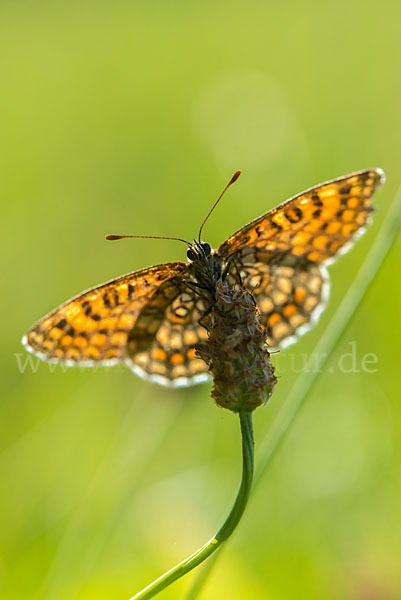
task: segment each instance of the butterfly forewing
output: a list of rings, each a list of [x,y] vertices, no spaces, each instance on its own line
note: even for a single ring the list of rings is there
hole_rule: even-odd
[[[371,197],[377,187],[384,180],[382,170],[365,170],[342,177],[314,187],[288,200],[242,228],[220,245],[218,251],[224,258],[235,254],[241,256],[243,262],[278,262],[289,265],[300,264],[321,264],[337,255],[367,223],[372,210]]]
[[[127,358],[127,344],[129,333],[133,328],[140,312],[154,291],[167,280],[178,276],[183,278],[188,272],[187,264],[180,262],[174,262],[154,266],[128,274],[86,291],[63,304],[39,321],[28,333],[23,340],[28,350],[34,352],[43,359],[65,361],[71,364],[90,364],[94,361],[113,362]]]

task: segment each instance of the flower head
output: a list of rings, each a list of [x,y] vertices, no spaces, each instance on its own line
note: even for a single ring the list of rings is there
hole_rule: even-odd
[[[260,323],[260,316],[252,294],[242,287],[231,287],[220,280],[216,285],[216,300],[211,309],[208,319],[208,339],[206,343],[196,345],[197,355],[206,362],[213,377],[212,396],[218,405],[236,412],[243,411],[253,411],[257,406],[267,403],[277,381],[266,344],[267,332]]]

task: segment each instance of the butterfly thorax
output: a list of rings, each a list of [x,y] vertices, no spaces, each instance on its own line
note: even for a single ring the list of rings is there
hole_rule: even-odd
[[[217,282],[222,278],[222,259],[217,252],[212,249],[208,243],[195,241],[187,250],[187,256],[189,260],[189,266],[191,274],[200,288],[210,295],[212,300],[215,296],[215,289]]]

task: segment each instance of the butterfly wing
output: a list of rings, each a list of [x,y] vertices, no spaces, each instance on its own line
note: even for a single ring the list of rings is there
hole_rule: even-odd
[[[207,379],[207,367],[195,354],[195,345],[207,338],[206,330],[198,323],[206,308],[199,297],[185,286],[182,278],[190,276],[186,263],[174,262],[155,266],[126,275],[90,289],[65,303],[38,322],[22,340],[27,349],[45,360],[59,360],[71,365],[77,364],[110,363],[126,360],[135,372],[166,385],[189,385]],[[283,346],[293,341],[313,323],[322,310],[328,294],[327,272],[324,265],[345,249],[367,222],[371,211],[370,199],[375,189],[383,180],[383,173],[377,169],[355,173],[315,187],[291,199],[244,227],[225,241],[217,251],[224,261],[233,256],[246,285],[253,290],[264,323],[269,329],[271,345]]]
[[[326,266],[347,250],[369,222],[369,216],[372,211],[371,198],[377,187],[385,180],[381,170],[367,170],[351,174],[314,187],[285,202],[247,225],[231,236],[219,246],[218,253],[227,260],[232,257],[241,274],[244,283],[253,293],[261,314],[261,320],[268,329],[271,346],[284,348],[293,342],[317,321],[327,302],[329,293],[329,279]],[[235,270],[231,266],[231,277],[235,278]]]
[[[369,216],[372,211],[371,198],[377,187],[384,182],[384,174],[380,169],[361,171],[318,185],[290,199],[246,225],[223,242],[217,250],[226,259],[235,253],[248,262],[277,262],[288,264],[320,264],[332,259],[348,246],[355,236],[369,221]]]
[[[284,348],[293,343],[316,323],[327,302],[329,293],[329,280],[327,271],[324,266],[310,265],[310,267],[260,263],[244,264],[236,262],[244,285],[253,295],[260,312],[261,321],[268,331],[268,343],[271,348]],[[230,277],[236,277],[233,270]]]
[[[151,296],[163,283],[173,278],[182,278],[188,274],[187,264],[180,262],[173,262],[154,266],[119,277],[101,285],[91,288],[68,301],[40,320],[23,338],[23,342],[28,350],[45,360],[63,361],[70,365],[80,364],[90,366],[94,361],[109,364],[127,359],[127,341],[139,314]]]
[[[205,381],[209,378],[207,364],[196,356],[195,345],[207,339],[207,330],[198,323],[205,311],[205,305],[202,299],[186,286],[180,278],[175,278],[167,281],[160,286],[143,308],[137,319],[128,339],[128,352],[129,358],[127,362],[134,372],[146,378],[168,386],[187,386]]]

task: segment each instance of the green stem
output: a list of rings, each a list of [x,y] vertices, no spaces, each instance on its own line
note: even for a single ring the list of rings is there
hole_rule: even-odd
[[[131,598],[131,600],[139,600],[148,599],[153,597],[172,583],[199,565],[220,548],[225,541],[229,538],[237,526],[245,509],[249,496],[253,477],[254,459],[254,447],[252,417],[252,413],[240,413],[239,414],[242,438],[242,453],[243,463],[241,484],[234,504],[226,520],[215,536],[195,552],[165,573]]]

